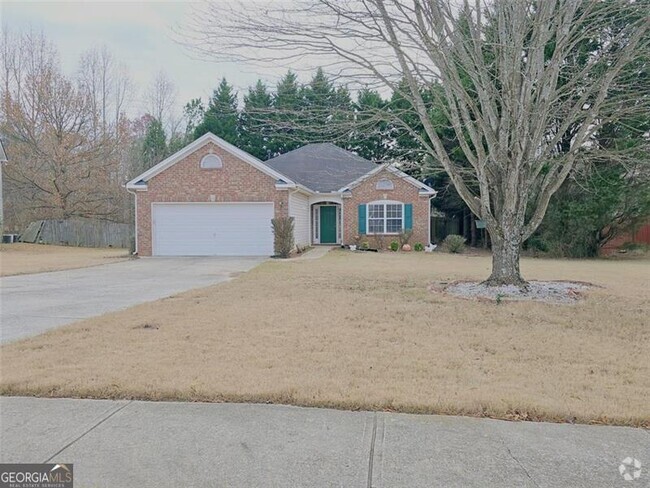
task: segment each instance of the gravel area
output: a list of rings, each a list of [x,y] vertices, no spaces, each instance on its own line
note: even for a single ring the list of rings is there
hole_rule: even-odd
[[[451,284],[444,289],[446,293],[465,298],[475,298],[493,300],[515,300],[522,301],[526,300],[541,301],[549,303],[561,303],[565,304],[577,302],[582,296],[582,292],[590,287],[585,283],[558,281],[529,281],[527,288],[520,288],[514,285],[494,286],[489,286],[479,282],[459,282]]]

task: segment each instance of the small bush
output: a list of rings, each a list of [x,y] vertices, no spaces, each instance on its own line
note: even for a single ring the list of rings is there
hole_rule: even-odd
[[[620,246],[620,250],[625,251],[647,251],[650,247],[648,244],[632,242],[631,241],[627,241]]]
[[[396,252],[400,247],[399,243],[396,241],[392,241],[390,244],[390,250]]]
[[[294,223],[293,218],[282,217],[272,219],[272,227],[274,235],[274,252],[276,257],[284,258],[288,258],[294,246]]]
[[[414,244],[414,251],[418,252],[422,252],[424,250],[424,246],[423,244],[418,242]]]
[[[444,243],[449,253],[462,253],[465,248],[465,238],[459,235],[451,234],[445,238]]]
[[[405,230],[401,233],[400,233],[398,237],[399,241],[399,244],[400,248],[408,244],[412,236],[413,232],[413,231],[409,229],[410,230]]]
[[[367,241],[362,241],[360,245],[360,249],[364,249],[365,250],[369,249],[369,242]]]

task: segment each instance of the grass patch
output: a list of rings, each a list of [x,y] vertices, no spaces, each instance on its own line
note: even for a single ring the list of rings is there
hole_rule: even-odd
[[[0,276],[5,276],[55,271],[93,266],[110,263],[129,258],[128,250],[116,248],[87,248],[63,246],[20,243],[13,244],[0,244]]]
[[[321,259],[265,263],[231,282],[189,292],[81,322],[1,348],[1,394],[161,400],[266,402],[325,407],[484,416],[496,418],[650,426],[650,330],[647,325],[649,261],[621,262],[523,259],[522,267],[525,278],[544,280],[571,280],[595,283],[584,299],[572,305],[553,305],[535,302],[497,303],[455,298],[428,290],[437,281],[476,280],[489,275],[490,257],[415,253],[356,253],[335,250]]]

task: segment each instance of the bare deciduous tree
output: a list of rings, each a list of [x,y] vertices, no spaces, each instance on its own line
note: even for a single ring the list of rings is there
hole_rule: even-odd
[[[147,112],[159,121],[171,131],[175,130],[177,123],[176,118],[172,112],[177,96],[177,88],[165,71],[160,70],[152,81],[146,93]]]
[[[9,214],[13,225],[19,229],[35,218],[63,218],[79,216],[119,219],[121,207],[127,203],[119,184],[125,179],[121,173],[119,151],[124,131],[123,124],[102,120],[102,114],[108,116],[108,89],[96,91],[88,89],[87,80],[69,79],[61,73],[56,50],[41,33],[25,32],[4,36],[2,50],[2,103],[0,107],[0,128],[12,154],[12,160],[5,168]]]
[[[645,56],[647,64],[650,19],[647,1],[615,0],[458,0],[303,0],[255,3],[247,0],[226,5],[216,1],[198,10],[187,30],[188,43],[200,54],[216,60],[246,60],[274,66],[319,58],[319,63],[368,86],[380,84],[400,94],[410,103],[419,127],[404,122],[432,158],[441,165],[472,212],[486,223],[493,245],[493,268],[487,284],[525,284],[519,271],[520,246],[540,226],[550,199],[578,161],[586,163],[601,152],[594,136],[601,127],[634,111],[649,110],[649,86],[635,81],[634,65]],[[466,161],[462,165],[449,153],[429,112],[432,102],[444,111],[447,126],[452,128]]]
[[[100,48],[93,48],[83,53],[80,60],[79,79],[82,88],[88,95],[97,120],[93,121],[94,129],[104,131],[115,130],[123,116],[123,111],[130,96],[131,82],[124,66],[116,61],[113,54],[104,46]]]

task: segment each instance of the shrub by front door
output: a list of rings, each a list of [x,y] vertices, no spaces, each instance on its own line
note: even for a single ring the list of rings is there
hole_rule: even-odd
[[[320,206],[320,244],[334,244],[337,242],[336,215],[336,206]]]

